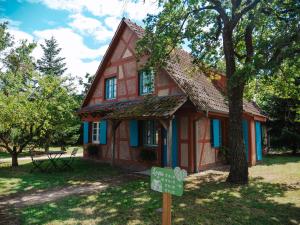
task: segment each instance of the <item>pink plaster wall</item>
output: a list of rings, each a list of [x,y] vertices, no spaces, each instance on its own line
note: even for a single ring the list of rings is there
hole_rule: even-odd
[[[195,148],[196,152],[196,156],[197,168],[199,170],[203,169],[200,167],[215,163],[217,162],[216,151],[216,149],[211,147],[210,136],[210,119],[205,117],[202,117],[202,118],[198,120],[195,123],[196,131],[196,141],[195,139],[196,144]]]
[[[110,56],[109,62],[107,63],[106,68],[102,74],[100,74],[100,79],[96,87],[93,91],[92,96],[88,105],[99,104],[105,101],[104,95],[104,84],[105,79],[112,77],[117,77],[117,97],[116,101],[121,100],[131,100],[139,98],[143,98],[138,95],[138,71],[143,68],[147,60],[147,56],[140,58],[138,61],[135,57],[135,49],[137,38],[136,34],[134,33],[127,27],[123,32],[115,48]],[[155,88],[154,94],[159,96],[170,95],[182,94],[182,92],[175,83],[168,75],[165,71],[160,71],[156,74],[155,83]]]

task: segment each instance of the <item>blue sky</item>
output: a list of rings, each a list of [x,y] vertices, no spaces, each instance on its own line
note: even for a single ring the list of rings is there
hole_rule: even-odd
[[[147,13],[153,14],[159,12],[155,0],[144,1],[128,0],[0,0],[0,21],[9,21],[9,32],[14,35],[16,41],[27,39],[41,44],[45,38],[55,37],[62,49],[61,55],[66,58],[66,62],[68,67],[68,73],[75,77],[84,77],[86,72],[94,74],[122,17],[125,16],[142,25],[142,19],[146,17]],[[40,58],[42,54],[41,48],[38,46],[33,53],[34,58]]]

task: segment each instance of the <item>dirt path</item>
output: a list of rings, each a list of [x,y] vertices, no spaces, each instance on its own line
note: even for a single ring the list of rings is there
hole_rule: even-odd
[[[67,196],[73,195],[93,193],[99,192],[104,190],[109,187],[120,185],[129,181],[138,179],[144,176],[136,174],[124,174],[122,175],[116,176],[112,178],[104,178],[103,180],[96,182],[92,182],[91,184],[83,185],[72,186],[60,188],[56,188],[49,190],[42,191],[38,191],[34,193],[27,194],[25,193],[15,197],[6,197],[0,200],[0,212],[1,208],[5,208],[10,207],[19,208],[32,205],[49,202],[54,201]]]

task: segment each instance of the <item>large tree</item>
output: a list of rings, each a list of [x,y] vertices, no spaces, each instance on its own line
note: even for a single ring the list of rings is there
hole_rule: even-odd
[[[242,136],[243,93],[246,82],[250,77],[260,74],[272,74],[286,57],[293,58],[300,52],[299,38],[300,30],[299,24],[300,12],[300,1],[264,0],[188,0],[184,1],[178,0],[172,0],[166,1],[162,0],[158,2],[163,10],[157,15],[148,15],[145,21],[146,31],[144,38],[138,43],[138,52],[142,54],[150,51],[148,66],[158,67],[164,65],[170,58],[174,49],[185,43],[189,46],[195,59],[195,64],[203,70],[208,66],[215,67],[225,61],[225,70],[228,81],[227,92],[229,111],[229,143],[231,167],[227,181],[244,184],[248,182],[248,169]]]
[[[37,63],[39,71],[47,75],[52,75],[61,76],[67,70],[65,60],[65,58],[59,56],[60,52],[61,52],[61,48],[59,48],[58,44],[55,38],[53,36],[49,39],[45,39],[45,44],[41,44],[41,46],[43,50],[43,54],[42,58],[37,60]]]

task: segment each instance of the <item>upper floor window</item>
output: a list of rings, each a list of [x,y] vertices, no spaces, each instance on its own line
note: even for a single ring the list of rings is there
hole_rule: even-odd
[[[105,80],[105,98],[108,99],[115,99],[116,97],[117,86],[116,81],[117,83],[116,77],[112,77],[114,78],[109,78]]]
[[[100,123],[98,122],[93,122],[92,129],[92,142],[95,143],[99,143],[99,134],[100,130],[99,127]]]
[[[142,132],[143,130],[143,145],[146,146],[157,146],[158,144],[158,134],[157,125],[155,121],[153,120],[149,120],[147,121],[143,121]]]
[[[152,70],[143,70],[139,71],[139,95],[144,95],[152,93],[154,88],[154,74]]]

